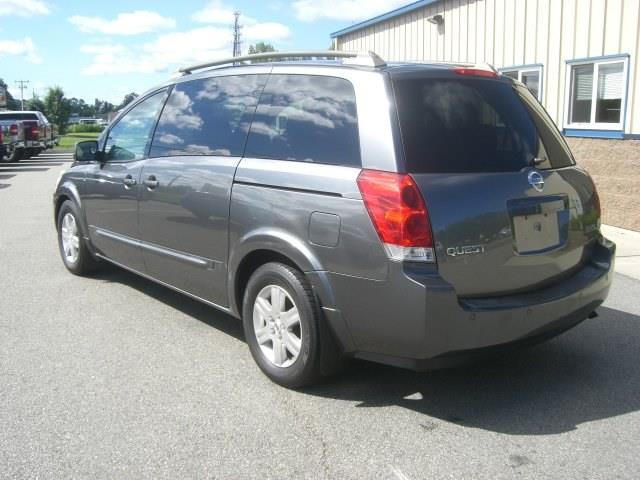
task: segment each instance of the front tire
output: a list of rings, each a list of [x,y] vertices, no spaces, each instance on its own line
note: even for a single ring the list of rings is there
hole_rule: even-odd
[[[58,214],[57,223],[59,250],[65,267],[72,273],[76,275],[83,276],[92,272],[97,268],[98,264],[97,260],[93,257],[84,239],[83,231],[80,220],[78,209],[72,201],[68,200],[62,204]]]
[[[253,357],[261,370],[274,382],[289,388],[297,388],[317,382],[320,378],[320,338],[319,331],[320,309],[309,283],[301,272],[287,265],[279,263],[267,263],[256,270],[249,280],[243,299],[243,324],[246,339]]]

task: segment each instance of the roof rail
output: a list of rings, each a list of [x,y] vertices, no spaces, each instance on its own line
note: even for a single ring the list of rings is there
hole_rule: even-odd
[[[375,67],[381,67],[386,65],[385,61],[374,52],[322,51],[294,51],[292,52],[270,52],[247,55],[235,57],[230,57],[225,59],[202,63],[186,67],[180,68],[178,72],[186,75],[191,73],[196,70],[212,67],[254,60],[261,60],[265,61],[309,57],[314,58],[341,58],[345,59],[344,64],[357,65]]]

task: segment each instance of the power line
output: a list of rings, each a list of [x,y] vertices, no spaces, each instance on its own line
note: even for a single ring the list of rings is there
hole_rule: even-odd
[[[21,110],[24,110],[24,91],[29,83],[29,80],[16,80],[15,82],[20,90],[21,94],[20,93],[21,99]]]
[[[234,18],[233,35],[234,39],[233,44],[233,57],[241,56],[241,31],[242,27],[239,23],[239,18],[241,14],[239,11],[234,11]]]

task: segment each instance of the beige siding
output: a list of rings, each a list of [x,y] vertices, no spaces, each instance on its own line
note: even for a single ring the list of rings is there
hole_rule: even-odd
[[[543,103],[558,125],[564,126],[566,113],[566,80],[568,60],[619,54],[629,54],[629,79],[626,112],[625,133],[640,134],[640,66],[636,59],[640,49],[640,0],[441,0],[425,7],[345,35],[337,40],[338,48],[344,50],[373,50],[389,61],[409,60],[490,63],[497,68],[538,64],[543,65]],[[444,24],[439,27],[426,19],[437,14],[444,16]]]

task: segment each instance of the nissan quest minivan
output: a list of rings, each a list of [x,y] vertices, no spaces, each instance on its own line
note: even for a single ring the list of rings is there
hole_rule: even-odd
[[[310,384],[337,370],[342,358],[353,357],[419,370],[452,365],[475,354],[546,339],[567,330],[592,315],[606,297],[612,281],[615,246],[600,233],[600,203],[591,177],[579,167],[553,121],[524,85],[485,66],[446,64],[387,64],[373,53],[308,52],[259,54],[184,68],[181,75],[141,96],[120,113],[98,140],[77,144],[73,166],[60,177],[53,200],[61,256],[69,272],[85,275],[107,261],[199,300],[241,319],[249,348],[260,369],[275,382],[292,388]]]

